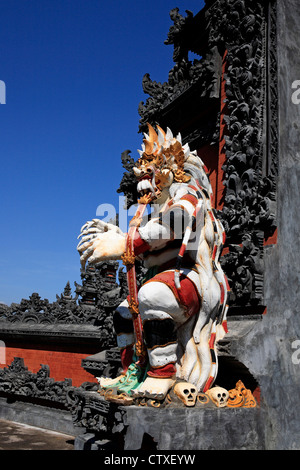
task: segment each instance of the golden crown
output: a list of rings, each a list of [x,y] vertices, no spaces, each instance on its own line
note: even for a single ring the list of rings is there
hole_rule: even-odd
[[[156,125],[157,131],[148,123],[149,133],[144,135],[142,150],[138,150],[140,157],[136,164],[137,167],[153,165],[158,169],[166,168],[172,171],[176,182],[188,182],[192,176],[186,174],[184,170],[184,163],[190,152],[189,146],[187,144],[182,147],[181,136],[179,133],[175,139],[169,127],[165,133],[160,126]]]

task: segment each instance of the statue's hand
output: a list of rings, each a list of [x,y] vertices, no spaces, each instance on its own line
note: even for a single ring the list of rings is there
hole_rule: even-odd
[[[125,236],[124,234],[119,227],[113,224],[105,222],[101,220],[97,219],[93,219],[92,221],[89,221],[84,224],[81,229],[80,234],[78,237],[79,238],[83,236],[89,236],[92,234],[97,234],[109,231],[110,230],[114,231]]]
[[[116,226],[97,219],[94,219],[86,223],[81,229],[80,235],[77,237],[81,239],[77,247],[77,249],[80,255],[80,261],[83,270],[87,261],[92,264],[109,259],[121,259],[121,256],[124,254],[126,241],[126,235]]]

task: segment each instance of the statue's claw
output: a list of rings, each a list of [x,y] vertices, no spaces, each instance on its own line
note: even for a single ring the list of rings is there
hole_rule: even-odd
[[[80,254],[81,253],[90,246],[92,245],[92,241],[89,241],[83,242],[83,240],[79,242],[77,246],[77,250]]]
[[[80,257],[80,261],[82,269],[84,269],[88,258],[90,258],[90,263],[91,261],[91,255],[93,254],[94,250],[93,244],[91,243],[90,245],[92,246],[88,247]]]
[[[80,238],[82,236],[81,240],[80,241],[78,244],[77,248],[80,247],[81,244],[85,242],[93,239],[97,237],[97,233],[91,234],[83,236],[82,235],[83,235],[85,234],[81,234],[81,235],[77,237]]]

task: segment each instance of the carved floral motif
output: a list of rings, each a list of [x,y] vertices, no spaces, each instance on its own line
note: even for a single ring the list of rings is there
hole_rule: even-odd
[[[250,408],[255,407],[257,406],[256,401],[251,392],[248,388],[247,390],[241,380],[239,380],[236,385],[237,386],[233,389],[229,390],[229,396],[227,404],[228,407],[234,408],[241,407]]]

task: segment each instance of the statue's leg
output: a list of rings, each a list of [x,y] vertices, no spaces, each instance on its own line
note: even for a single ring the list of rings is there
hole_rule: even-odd
[[[114,329],[117,336],[117,345],[120,351],[121,362],[124,374],[126,373],[129,366],[132,362],[133,358],[133,349],[135,342],[134,326],[133,325],[132,316],[128,308],[128,301],[124,300],[119,306],[116,310],[113,319]]]
[[[113,320],[115,332],[117,336],[117,345],[120,351],[122,370],[121,374],[115,378],[110,378],[102,377],[98,379],[101,387],[111,387],[119,383],[119,382],[125,375],[129,367],[133,360],[133,348],[135,341],[134,329],[132,320],[132,316],[128,308],[128,304],[127,300],[124,300],[115,311]]]
[[[189,307],[188,302],[193,299],[193,296],[187,296],[186,306],[179,302],[172,289],[165,282],[156,282],[154,277],[151,281],[143,285],[139,291],[139,308],[143,323],[144,333],[148,354],[150,367],[146,379],[139,388],[134,391],[134,396],[142,396],[150,398],[163,399],[166,395],[174,383],[176,378],[177,346],[177,328],[188,320],[186,314]]]

